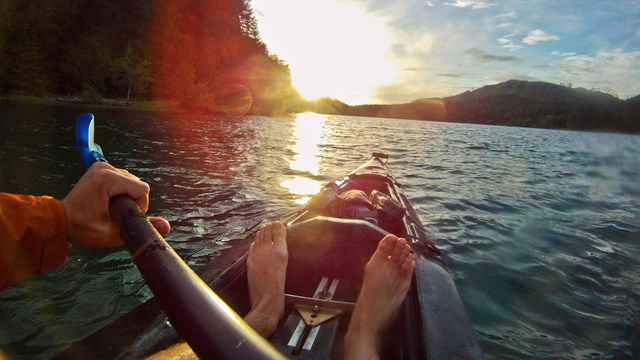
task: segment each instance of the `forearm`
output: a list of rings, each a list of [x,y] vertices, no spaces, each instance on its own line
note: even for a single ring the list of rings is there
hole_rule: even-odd
[[[64,209],[60,201],[47,196],[40,197],[27,195],[19,195],[0,193],[0,291],[20,280],[34,274],[50,271],[60,266],[65,262],[67,255],[67,227]]]

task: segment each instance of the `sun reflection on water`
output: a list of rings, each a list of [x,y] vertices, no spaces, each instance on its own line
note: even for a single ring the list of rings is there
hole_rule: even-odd
[[[327,130],[325,124],[325,117],[321,115],[312,113],[304,113],[298,114],[294,125],[293,142],[291,149],[294,154],[293,158],[289,161],[290,169],[303,174],[294,175],[282,181],[280,185],[285,188],[291,193],[300,196],[302,196],[295,201],[299,204],[304,204],[316,193],[321,189],[322,182],[311,178],[318,175],[320,167],[320,157],[321,151],[319,146],[323,140],[327,135]]]

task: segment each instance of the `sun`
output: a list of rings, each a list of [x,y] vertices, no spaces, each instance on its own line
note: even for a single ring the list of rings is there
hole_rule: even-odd
[[[353,104],[359,104],[373,102],[373,89],[390,82],[396,78],[396,67],[388,58],[390,40],[383,20],[376,17],[354,4],[333,0],[314,1],[310,0],[252,0],[261,37],[271,52],[277,55],[289,64],[291,71],[293,84],[303,97],[310,99],[328,96]]]

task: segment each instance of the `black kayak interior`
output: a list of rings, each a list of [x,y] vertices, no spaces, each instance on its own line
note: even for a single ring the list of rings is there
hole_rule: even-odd
[[[395,207],[402,207],[400,201],[390,200],[395,195],[390,179],[383,174],[362,174],[352,174],[340,182],[330,183],[310,201],[306,208],[285,220],[289,253],[286,283],[286,303],[285,316],[276,332],[270,339],[273,345],[284,354],[292,358],[316,359],[341,358],[343,351],[342,340],[347,330],[352,309],[357,299],[363,279],[365,266],[383,237],[390,233],[407,237],[401,217],[395,217],[382,206],[373,206],[380,201],[342,201],[339,195],[355,189],[371,198],[371,194],[384,199]],[[416,350],[407,341],[415,338],[415,334],[407,334],[419,319],[415,318],[411,302],[406,302],[400,316],[384,337],[383,357],[396,359],[416,358]],[[241,316],[250,310],[247,293],[247,289],[245,257],[228,270],[235,274],[236,280],[229,289],[223,289],[220,294]]]

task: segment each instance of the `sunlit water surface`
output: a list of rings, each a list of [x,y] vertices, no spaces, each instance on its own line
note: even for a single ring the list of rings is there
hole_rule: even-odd
[[[96,109],[96,138],[112,164],[129,169],[152,185],[151,212],[168,218],[174,230],[167,239],[190,265],[197,268],[218,255],[219,251],[251,232],[259,222],[277,218],[304,202],[326,182],[343,176],[367,159],[374,150],[390,154],[389,164],[438,246],[442,249],[488,359],[562,359],[640,358],[640,136],[559,131],[304,114],[277,118],[202,116]],[[90,250],[72,246],[66,265],[57,270],[22,282],[0,294],[0,347],[12,358],[46,358],[100,328],[152,296],[125,250]],[[19,106],[3,104],[0,108],[0,191],[64,196],[84,170],[74,144],[74,118],[86,108]]]

